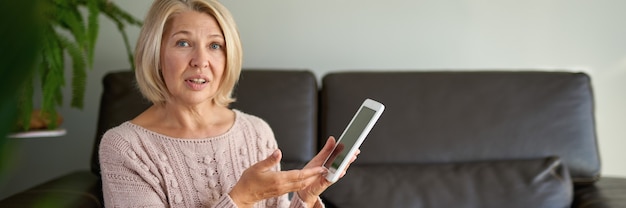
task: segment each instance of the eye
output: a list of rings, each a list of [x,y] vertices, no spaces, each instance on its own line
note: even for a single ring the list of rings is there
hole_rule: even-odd
[[[176,42],[176,46],[181,47],[189,47],[190,45],[188,41],[184,40],[180,40]]]
[[[211,49],[217,50],[222,49],[222,45],[221,45],[218,43],[211,43],[210,46]]]

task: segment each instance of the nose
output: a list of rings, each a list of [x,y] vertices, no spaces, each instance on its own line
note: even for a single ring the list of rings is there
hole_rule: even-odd
[[[200,68],[208,68],[210,59],[209,56],[208,51],[205,50],[201,48],[198,48],[194,50],[194,53],[192,58],[190,62],[191,67],[199,69]]]

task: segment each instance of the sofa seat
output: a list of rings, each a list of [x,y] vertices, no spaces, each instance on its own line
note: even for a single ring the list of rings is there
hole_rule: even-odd
[[[101,182],[98,176],[87,170],[73,172],[51,180],[47,182],[24,191],[0,201],[0,207],[10,208],[11,207],[19,208],[30,207],[103,207]]]

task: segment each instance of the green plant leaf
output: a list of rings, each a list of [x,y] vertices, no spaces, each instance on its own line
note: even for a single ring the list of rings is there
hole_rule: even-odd
[[[42,25],[43,18],[40,11],[41,1],[31,0],[21,0],[17,1],[0,1],[0,62],[4,68],[0,70],[0,89],[3,91],[0,94],[0,184],[6,184],[7,181],[12,179],[11,175],[15,169],[20,167],[19,160],[15,159],[21,155],[15,153],[21,151],[18,145],[22,142],[8,142],[7,133],[14,131],[15,123],[23,114],[18,107],[24,105],[18,100],[27,96],[22,94],[24,87],[32,86],[31,82],[33,81],[35,74],[35,66],[39,65],[37,57],[39,54],[41,45]],[[30,111],[25,111],[29,113],[24,118],[30,118]],[[32,102],[27,103],[32,107]]]
[[[100,12],[98,5],[98,0],[87,0],[87,5],[89,14],[88,19],[88,28],[87,32],[88,40],[87,56],[89,68],[93,67],[94,56],[95,52],[96,41],[98,36],[99,30],[98,19]]]
[[[52,27],[53,26],[47,25],[49,26],[44,28],[43,42],[41,56],[43,59],[44,66],[40,68],[41,81],[42,85],[45,83],[49,73],[55,70],[64,68],[64,61],[63,48],[59,42],[59,38],[57,34]]]
[[[87,71],[93,67],[95,49],[99,31],[98,18],[100,14],[105,15],[115,23],[123,38],[131,68],[134,68],[132,51],[124,26],[129,25],[142,25],[140,21],[121,9],[110,0],[45,0],[38,1],[40,10],[37,14],[46,18],[41,27],[41,39],[39,53],[39,58],[36,62],[38,72],[28,77],[34,77],[27,83],[31,88],[24,88],[20,101],[21,109],[19,114],[23,121],[30,119],[30,112],[34,106],[32,97],[34,80],[40,79],[42,94],[41,109],[43,114],[47,114],[53,118],[56,117],[56,108],[63,105],[63,88],[65,84],[65,53],[69,55],[72,60],[72,78],[71,82],[72,94],[70,106],[81,110],[84,106],[84,98],[86,89]],[[56,126],[56,119],[52,119],[52,127]],[[79,9],[83,6],[86,10]]]
[[[133,17],[133,16],[128,13],[124,11],[116,5],[109,1],[100,1],[100,5],[101,11],[111,19],[115,18],[117,23],[121,22],[125,22],[131,25],[141,26],[142,25],[142,21]]]
[[[125,22],[129,24],[140,26],[143,25],[141,21],[133,17],[129,14],[120,9],[119,7],[107,1],[108,2],[101,2],[100,6],[102,9],[103,13],[116,23],[118,30],[121,34],[123,38],[126,51],[128,55],[128,59],[131,66],[131,70],[135,70],[134,62],[134,58],[131,46],[130,45],[127,34],[125,30]]]
[[[73,65],[72,66],[73,71],[72,84],[72,97],[70,105],[81,110],[84,106],[84,97],[86,86],[87,73],[86,72],[86,65],[83,54],[79,47],[77,45],[66,38],[61,36],[59,39],[62,47],[67,49],[68,53],[72,58]]]
[[[49,26],[44,29],[43,47],[42,51],[43,65],[40,69],[41,79],[42,95],[43,97],[41,107],[41,112],[50,116],[51,122],[50,128],[55,128],[57,124],[56,121],[56,105],[62,105],[63,97],[61,90],[65,83],[64,72],[64,50],[61,41],[64,37],[57,35],[52,27]]]
[[[57,20],[58,25],[65,29],[69,31],[74,38],[76,42],[81,49],[86,51],[89,47],[89,42],[87,36],[88,31],[86,29],[82,15],[78,9],[77,5],[73,5],[75,6],[59,8],[57,11]]]
[[[29,125],[31,120],[31,116],[33,109],[33,102],[34,86],[33,77],[28,77],[30,78],[25,79],[21,89],[17,89],[20,91],[17,108],[18,113],[19,117],[18,123],[21,123],[21,126],[19,130],[26,131],[29,129]]]

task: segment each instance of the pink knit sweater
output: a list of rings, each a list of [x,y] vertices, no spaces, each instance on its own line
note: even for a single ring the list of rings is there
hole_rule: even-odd
[[[211,138],[182,139],[169,137],[149,130],[129,122],[124,123],[106,132],[101,142],[99,152],[102,174],[104,200],[106,207],[236,207],[228,194],[240,177],[245,169],[269,156],[278,147],[273,134],[268,124],[259,118],[235,110],[236,114],[235,122],[231,129],[222,135]],[[287,195],[262,201],[256,204],[255,207],[303,207],[307,206],[296,195],[290,203]],[[274,170],[281,170],[277,165]]]

